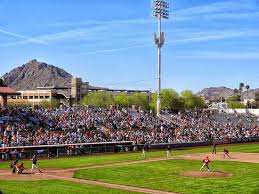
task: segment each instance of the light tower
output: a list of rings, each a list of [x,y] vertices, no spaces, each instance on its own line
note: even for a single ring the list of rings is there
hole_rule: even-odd
[[[158,118],[160,116],[161,102],[161,49],[165,41],[165,33],[163,32],[161,32],[161,20],[164,19],[168,19],[169,17],[169,3],[165,0],[153,0],[153,16],[157,17],[158,19],[158,35],[154,34],[155,44],[157,45],[158,49],[158,63],[157,82],[157,114]]]

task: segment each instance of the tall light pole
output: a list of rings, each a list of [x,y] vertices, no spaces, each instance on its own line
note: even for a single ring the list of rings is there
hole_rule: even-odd
[[[165,33],[163,32],[161,32],[161,20],[164,19],[168,19],[169,17],[169,10],[168,12],[169,7],[169,3],[165,0],[153,0],[153,16],[157,17],[158,19],[158,35],[154,34],[155,44],[157,45],[158,49],[158,63],[157,82],[157,117],[161,116],[160,115],[161,103],[161,49],[165,41]]]

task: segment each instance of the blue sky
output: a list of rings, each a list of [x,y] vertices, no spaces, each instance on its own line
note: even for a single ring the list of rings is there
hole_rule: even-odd
[[[86,0],[46,0],[42,1],[28,0],[24,1],[18,0],[0,0],[0,76],[13,68],[23,64],[32,59],[37,59],[61,67],[75,76],[81,77],[93,85],[104,86],[112,88],[143,89],[156,89],[156,55],[157,51],[153,39],[153,35],[157,28],[157,20],[151,16],[151,0],[96,0],[92,1]],[[205,87],[218,86],[236,87],[241,81],[253,88],[259,87],[259,0],[170,0],[170,19],[163,22],[163,29],[166,33],[166,42],[163,48],[162,69],[162,88],[173,88],[179,91],[190,89],[197,91]]]

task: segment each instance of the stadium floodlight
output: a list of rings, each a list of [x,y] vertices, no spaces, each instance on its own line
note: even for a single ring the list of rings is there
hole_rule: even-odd
[[[157,82],[158,87],[157,90],[157,114],[158,118],[160,116],[161,102],[161,49],[164,44],[165,40],[165,33],[163,32],[161,32],[161,20],[164,19],[168,19],[169,17],[169,2],[168,4],[167,0],[153,0],[153,16],[157,18],[158,18],[158,35],[154,34],[155,44],[157,45],[158,49],[158,70],[157,75],[158,73]]]

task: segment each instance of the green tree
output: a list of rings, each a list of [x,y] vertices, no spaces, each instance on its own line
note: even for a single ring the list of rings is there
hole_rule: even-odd
[[[81,102],[82,105],[85,106],[102,107],[108,107],[110,105],[114,105],[114,99],[113,97],[110,93],[102,91],[98,91],[94,92],[91,92],[86,95]]]
[[[239,85],[239,89],[240,101],[242,101],[242,96],[243,88],[245,87],[244,83],[241,82]]]
[[[146,110],[149,110],[150,106],[149,105],[149,100],[147,95],[142,93],[135,93],[133,94],[128,97],[129,99],[129,104],[131,105],[135,105],[139,107],[141,107]]]
[[[172,89],[164,89],[164,91],[163,89],[161,93],[162,95],[161,107],[163,108],[170,109],[176,108],[174,106],[176,101],[179,99],[179,95]]]
[[[186,90],[181,92],[181,97],[183,98],[184,102],[184,107],[187,109],[201,108],[205,108],[206,106],[205,102],[203,98],[194,94],[193,93],[193,92],[189,90]]]
[[[250,86],[249,85],[245,85],[245,84],[241,82],[239,85],[239,88],[238,89],[234,89],[234,91],[235,95],[239,96],[239,100],[237,101],[242,101],[243,97],[242,98],[242,94],[244,87],[246,90],[248,96],[248,91],[250,88]]]
[[[234,89],[234,93],[237,94],[238,94],[239,90],[238,92],[238,89]]]
[[[248,85],[245,86],[246,91],[246,95],[248,99],[248,91],[250,88],[250,86]]]
[[[41,107],[48,108],[55,108],[59,107],[59,101],[57,99],[53,98],[52,97],[51,101],[43,100],[40,104]]]
[[[245,86],[244,83],[241,82],[239,85],[239,89],[242,90],[244,87]]]
[[[236,101],[229,101],[228,104],[228,108],[235,109],[246,108],[246,107],[243,103]]]
[[[240,101],[240,96],[230,96],[232,97],[228,97],[227,102],[236,101]]]
[[[117,95],[114,96],[114,100],[115,104],[120,106],[123,107],[130,107],[132,104],[132,98],[130,98],[128,94],[126,92],[122,92],[124,93],[121,93]]]
[[[255,93],[255,99],[253,100],[255,100],[253,104],[253,107],[258,108],[259,106],[259,93],[257,93],[259,92]]]
[[[183,99],[179,97],[178,93],[172,89],[163,89],[161,92],[161,108],[163,109],[178,110],[184,108],[184,103]],[[157,98],[157,93],[153,93],[152,95],[152,99],[150,105],[150,106],[154,111],[156,110]]]

